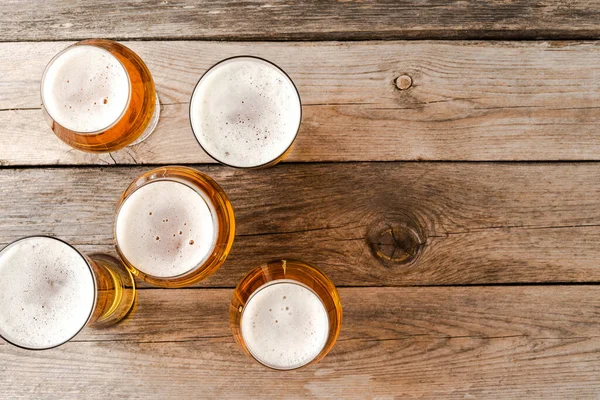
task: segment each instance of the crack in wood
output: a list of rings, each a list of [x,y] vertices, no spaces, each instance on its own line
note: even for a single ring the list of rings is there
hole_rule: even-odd
[[[506,225],[483,227],[474,228],[467,231],[447,232],[442,233],[444,234],[433,234],[427,235],[427,238],[443,238],[452,235],[461,235],[479,232],[483,232],[489,230],[535,230],[558,229],[589,228],[596,227],[600,227],[600,224],[575,224],[571,225],[554,225],[546,226],[524,225]]]
[[[0,109],[0,112],[9,111],[23,111],[40,110],[41,112],[41,107],[15,107],[13,108],[6,108]]]
[[[236,234],[236,237],[254,237],[274,235],[296,234],[301,233],[305,233],[319,231],[335,230],[338,229],[347,228],[349,224],[344,224],[344,225],[325,227],[310,228],[291,231],[269,232],[248,233],[244,234]],[[364,226],[357,226],[350,228],[353,229],[361,228]],[[340,238],[340,240],[344,240],[344,238]]]
[[[600,335],[574,336],[541,337],[521,334],[509,335],[486,336],[482,335],[463,335],[451,336],[447,335],[439,336],[428,334],[415,334],[392,338],[337,338],[339,343],[356,341],[361,342],[385,342],[402,341],[418,339],[443,340],[474,339],[472,340],[498,340],[518,338],[523,338],[531,340],[590,340],[600,338]],[[200,337],[185,339],[161,340],[112,339],[73,339],[68,343],[120,343],[153,344],[184,343],[202,342],[214,339],[229,339],[233,337],[229,335],[220,335]]]
[[[427,334],[417,334],[413,335],[409,335],[395,338],[339,338],[338,342],[360,341],[361,342],[377,342],[398,341],[411,340],[417,338],[422,338],[436,340],[450,340],[463,339],[486,340],[497,340],[517,338],[525,338],[531,340],[591,340],[600,338],[600,335],[578,336],[541,337],[521,334],[511,335],[488,336],[476,335],[441,336],[438,336]]]
[[[142,344],[165,343],[176,343],[197,342],[215,339],[228,339],[233,337],[229,334],[227,335],[203,336],[186,339],[160,340],[147,340],[125,339],[79,339],[75,338],[69,341],[69,343],[131,343]]]
[[[115,165],[118,164],[114,157],[113,156],[111,152],[109,152],[107,153],[109,157],[113,160],[113,162]]]

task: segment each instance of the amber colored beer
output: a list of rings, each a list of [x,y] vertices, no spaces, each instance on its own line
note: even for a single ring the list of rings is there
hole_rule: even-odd
[[[327,355],[334,345],[340,332],[342,319],[342,308],[338,292],[329,278],[320,270],[301,261],[289,260],[270,261],[253,269],[237,285],[230,304],[230,321],[234,338],[246,353],[264,366],[279,370],[288,370],[295,369],[317,362]]]
[[[0,336],[13,345],[27,349],[36,350],[49,349],[63,344],[73,338],[86,326],[102,327],[114,324],[123,318],[132,308],[135,298],[135,284],[132,276],[122,263],[116,258],[101,254],[85,256],[68,244],[58,239],[45,236],[32,236],[15,241],[4,248],[0,253]]]
[[[118,253],[126,265],[133,274],[151,284],[164,287],[180,287],[189,285],[204,279],[213,273],[223,264],[231,249],[235,234],[235,221],[233,209],[227,196],[223,190],[213,179],[197,170],[181,166],[166,166],[149,171],[136,179],[124,192],[117,207],[114,228],[115,245]]]
[[[113,325],[125,317],[130,311],[135,300],[135,283],[132,275],[119,259],[105,254],[93,254],[87,257],[94,273],[96,280],[96,306],[89,322],[90,326],[95,327],[101,327]]]
[[[62,141],[79,150],[90,152],[107,152],[116,150],[145,139],[154,129],[158,121],[160,106],[151,73],[140,57],[124,45],[104,39],[91,39],[79,42],[65,49],[53,58],[47,66],[43,76],[41,85],[42,109],[53,131]],[[110,116],[103,120],[103,115]]]

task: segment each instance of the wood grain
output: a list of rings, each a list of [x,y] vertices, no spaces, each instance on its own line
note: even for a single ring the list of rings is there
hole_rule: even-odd
[[[297,371],[284,373],[267,370],[244,356],[231,338],[227,314],[231,290],[143,290],[139,292],[138,307],[128,320],[107,330],[86,329],[71,342],[57,349],[40,352],[29,352],[0,344],[0,396],[4,398],[54,398],[58,392],[62,398],[91,398],[124,397],[146,398],[197,397],[201,391],[209,397],[228,398],[282,397],[305,398],[413,398],[591,398],[599,391],[598,370],[600,288],[593,286],[562,287],[558,286],[532,287],[408,288],[349,288],[340,290],[344,311],[344,324],[338,342],[331,353],[319,364]]]
[[[221,269],[198,287],[166,291],[141,283],[134,311],[121,323],[104,331],[87,328],[70,343],[49,351],[27,352],[0,341],[0,399],[213,398],[317,398],[434,399],[597,398],[600,391],[600,163],[552,161],[600,161],[600,74],[600,5],[590,0],[477,1],[473,0],[277,1],[111,1],[24,1],[2,3],[0,14],[0,247],[25,235],[46,234],[64,238],[86,254],[98,251],[114,254],[112,224],[117,198],[134,178],[149,168],[137,164],[195,164],[214,163],[195,142],[189,125],[188,102],[197,79],[216,61],[233,55],[252,54],[272,60],[288,72],[297,85],[304,103],[301,134],[285,164],[264,171],[246,171],[205,164],[197,167],[215,178],[229,194],[236,212],[237,234],[232,252]],[[68,148],[51,133],[40,112],[39,81],[47,61],[73,41],[94,37],[122,40],[145,60],[153,73],[163,106],[157,131],[144,143],[111,154],[91,155]],[[321,267],[339,287],[345,314],[341,335],[331,354],[317,365],[285,374],[268,370],[247,359],[233,341],[228,322],[228,306],[233,287],[251,267],[274,258],[298,258]],[[366,163],[354,161],[417,161],[476,161],[472,162]],[[521,40],[527,41],[474,41],[470,39]],[[64,165],[75,168],[36,168]]]
[[[339,286],[371,286],[485,284],[525,282],[600,282],[600,256],[600,164],[594,163],[344,163],[320,164],[285,164],[266,170],[246,171],[217,166],[198,167],[218,181],[229,195],[236,213],[237,235],[230,256],[221,269],[202,285],[232,288],[250,268],[273,258],[297,258],[322,267]],[[112,242],[112,223],[117,200],[132,180],[149,168],[133,167],[16,169],[0,169],[0,212],[3,228],[0,232],[0,243],[7,243],[20,237],[35,234],[55,235],[72,243],[85,252],[100,251],[114,252]]]
[[[92,155],[73,150],[58,140],[46,125],[39,110],[39,81],[46,62],[69,43],[0,43],[0,102],[0,165],[178,163],[198,163],[213,162],[196,143],[189,124],[188,102],[195,84],[205,70],[224,57],[250,53],[270,59],[283,67],[297,84],[304,103],[301,131],[288,161],[295,161],[492,160],[600,160],[600,141],[596,132],[600,122],[600,80],[597,73],[600,60],[600,45],[595,42],[446,42],[261,43],[175,42],[126,42],[148,62],[155,79],[163,106],[157,131],[142,144],[112,154]],[[412,86],[405,90],[397,90],[393,80],[403,74],[412,77]]]
[[[57,0],[40,3],[32,0],[7,3],[0,11],[0,26],[3,41],[78,39],[93,37],[126,38],[265,40],[317,40],[427,38],[556,38],[598,37],[600,8],[596,2],[589,0],[574,0],[567,3],[559,0],[507,1],[452,1],[436,0],[425,2],[413,0],[342,1],[332,2],[287,0],[283,1],[208,1],[199,2],[191,0],[154,1],[80,1],[75,5],[67,0]]]

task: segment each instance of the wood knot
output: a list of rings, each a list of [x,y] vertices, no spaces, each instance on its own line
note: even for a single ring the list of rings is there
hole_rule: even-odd
[[[411,77],[407,75],[402,75],[395,79],[395,84],[398,90],[405,90],[411,87],[413,82]]]
[[[404,264],[412,264],[420,254],[425,244],[424,235],[417,224],[410,222],[401,222],[399,223],[383,223],[377,224],[368,236],[369,244],[371,248],[373,255],[385,264],[395,265]]]

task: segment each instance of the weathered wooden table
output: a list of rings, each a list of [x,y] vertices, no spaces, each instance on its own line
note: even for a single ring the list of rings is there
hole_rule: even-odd
[[[107,330],[87,329],[62,348],[30,353],[0,342],[0,399],[15,398],[305,398],[592,398],[600,394],[600,163],[600,43],[600,5],[591,1],[378,1],[302,2],[90,1],[26,1],[2,3],[0,13],[0,244],[35,233],[61,236],[84,252],[97,250],[113,253],[112,220],[117,198],[135,176],[157,164],[191,164],[214,177],[231,196],[239,226],[232,253],[222,268],[208,280],[191,289],[163,290],[141,285],[135,313],[122,323]],[[94,36],[120,40],[140,54],[153,72],[163,108],[157,131],[146,142],[122,151],[98,156],[71,150],[51,133],[40,113],[39,82],[44,67],[53,55],[73,41]],[[286,162],[268,170],[244,171],[213,165],[194,140],[188,122],[188,102],[196,80],[215,61],[241,53],[263,56],[282,66],[297,83],[305,107],[299,139]],[[280,257],[298,258],[321,267],[341,290],[345,321],[336,347],[320,364],[282,374],[263,368],[244,356],[231,338],[227,308],[233,288],[246,271],[264,261]]]

